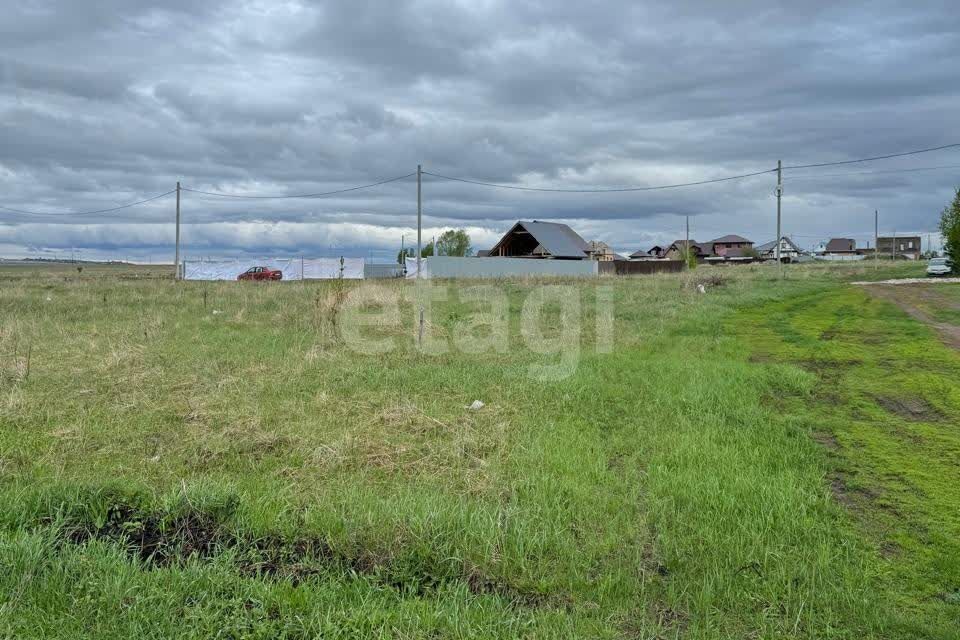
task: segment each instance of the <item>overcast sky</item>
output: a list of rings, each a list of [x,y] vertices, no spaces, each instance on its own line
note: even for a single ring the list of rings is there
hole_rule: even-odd
[[[668,8],[638,2],[362,1],[129,0],[4,2],[0,42],[0,206],[48,213],[93,210],[143,199],[171,190],[178,180],[192,189],[261,195],[309,193],[349,187],[423,170],[482,181],[557,188],[609,188],[695,181],[788,165],[851,159],[960,142],[960,15],[954,2],[744,2],[687,1]],[[763,243],[776,235],[773,174],[743,180],[672,190],[611,194],[574,194],[507,191],[424,177],[425,237],[451,227],[468,228],[476,248],[489,247],[517,218],[566,221],[588,239],[604,240],[625,253],[683,236],[685,214],[698,241],[733,232]],[[376,188],[319,199],[237,200],[183,193],[183,240],[185,255],[345,255],[386,259],[415,240],[416,185],[412,177]],[[835,235],[872,241],[873,209],[880,209],[881,232],[934,232],[939,212],[960,183],[960,148],[892,160],[785,172],[784,229],[804,247]],[[79,249],[83,257],[128,257],[173,260],[173,196],[106,215],[32,216],[0,211],[0,256],[53,256]],[[879,171],[945,166],[954,168],[894,173]]]

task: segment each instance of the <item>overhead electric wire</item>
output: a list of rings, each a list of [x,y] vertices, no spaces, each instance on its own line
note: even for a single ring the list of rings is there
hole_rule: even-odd
[[[0,205],[0,209],[22,215],[49,217],[63,217],[80,216],[102,214],[113,212],[129,208],[163,198],[176,192],[174,189],[164,193],[142,200],[126,204],[98,210],[83,211],[77,212],[44,212],[24,210],[8,207]]]
[[[777,171],[775,168],[751,173],[693,182],[641,187],[633,187],[602,189],[565,189],[529,187],[486,182],[455,177],[424,171],[423,174],[443,179],[477,185],[491,187],[514,190],[541,192],[586,193],[607,193],[648,191],[686,187],[728,181],[761,175]]]
[[[783,169],[800,169],[851,164],[892,158],[908,156],[953,148],[960,147],[960,143],[952,143],[947,145],[891,154],[841,161],[827,162],[798,165],[794,165],[784,166]]]
[[[937,166],[909,168],[869,171],[839,173],[825,174],[809,174],[794,176],[789,176],[786,178],[790,181],[819,178],[850,176],[863,175],[900,173],[929,171],[951,169],[960,169],[960,165],[944,165]]]
[[[649,191],[678,188],[736,180],[776,172],[776,168],[750,173],[705,180],[665,185],[603,189],[586,188],[582,189],[569,189],[538,187],[530,187],[487,182],[451,176],[424,171],[424,174],[443,179],[482,186],[512,190],[542,192],[583,193],[604,193]],[[785,166],[781,169],[798,169],[845,165],[901,157],[960,147],[960,143],[952,143],[946,145],[878,156],[868,157],[849,160]],[[912,169],[889,170],[891,172],[900,172],[955,168],[946,166]],[[813,177],[827,177],[829,173],[822,176],[797,176],[790,179]],[[881,173],[879,172],[863,172],[867,173]]]
[[[495,183],[451,176],[425,171],[421,173],[440,179],[487,187],[521,191],[564,193],[618,193],[662,190],[718,183],[748,178],[776,172],[776,167],[754,172],[696,181],[662,185],[613,188],[560,188],[532,187]],[[317,198],[367,189],[413,177],[416,171],[407,174],[371,183],[331,191],[303,194],[271,195],[253,195],[217,192],[181,187],[181,191],[185,191],[215,197],[242,199],[272,199]],[[104,214],[126,209],[153,201],[175,193],[175,189],[155,196],[134,202],[97,210],[73,212],[44,212],[19,209],[0,205],[0,210],[24,216],[55,217],[69,217]],[[890,154],[848,160],[783,166],[783,170],[790,170],[844,165],[909,156],[960,147],[960,142],[934,147]],[[960,168],[960,164],[943,166],[898,169],[832,174],[789,176],[789,180],[822,178],[855,175],[925,171]]]
[[[266,196],[251,195],[204,191],[185,187],[181,187],[181,190],[210,196],[241,199],[282,199],[305,198],[316,198],[350,192],[374,187],[394,182],[415,176],[417,172],[413,172],[408,174],[387,179],[372,183],[341,189],[325,192],[305,194],[274,195]]]

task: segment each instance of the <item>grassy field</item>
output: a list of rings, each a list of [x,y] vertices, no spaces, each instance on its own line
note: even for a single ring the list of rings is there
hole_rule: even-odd
[[[960,357],[929,327],[846,281],[920,274],[922,265],[792,267],[782,281],[771,267],[703,268],[681,275],[557,282],[499,282],[478,297],[504,296],[508,349],[472,353],[465,336],[482,337],[483,329],[468,326],[481,304],[467,300],[469,283],[448,283],[447,300],[433,302],[425,324],[428,337],[450,346],[445,354],[418,351],[414,287],[409,283],[175,283],[151,269],[66,269],[19,267],[0,270],[0,637],[33,638],[518,638],[957,638],[960,619]],[[547,303],[533,320],[541,339],[530,341],[527,308],[545,284],[578,300],[578,315]],[[362,354],[349,335],[393,340],[390,351]],[[546,380],[536,372],[567,357],[577,365],[562,379]],[[949,322],[957,285],[939,284],[945,308],[930,313]],[[604,303],[613,298],[613,348],[607,348]],[[343,309],[361,294],[366,328]]]

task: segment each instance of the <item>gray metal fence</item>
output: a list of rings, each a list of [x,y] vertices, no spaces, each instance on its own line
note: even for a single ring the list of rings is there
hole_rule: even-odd
[[[388,264],[382,264],[364,263],[364,279],[378,279],[399,278],[403,276],[403,266],[396,263]]]
[[[590,260],[571,260],[488,257],[479,258],[472,257],[432,256],[421,261],[423,278],[499,278],[549,276],[570,277],[589,277],[598,275],[598,263]],[[416,277],[416,259],[407,259],[407,278]]]

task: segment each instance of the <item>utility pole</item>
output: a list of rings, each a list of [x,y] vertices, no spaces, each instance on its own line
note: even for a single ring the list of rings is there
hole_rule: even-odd
[[[686,219],[685,245],[684,249],[685,265],[686,270],[690,270],[690,251],[689,228],[689,215],[687,215],[685,219]]]
[[[874,262],[876,271],[879,267],[879,245],[878,222],[878,210],[875,210],[875,258]]]
[[[778,264],[779,273],[782,278],[783,273],[783,269],[781,257],[781,207],[782,185],[782,161],[778,159],[777,172],[777,186],[776,190],[777,206],[776,242],[775,247],[775,257]]]
[[[421,278],[422,254],[422,167],[418,163],[417,172],[417,270],[416,279],[418,284],[417,289],[417,295],[422,296],[419,284]],[[424,331],[424,307],[422,298],[421,296],[418,312],[418,323],[417,348],[421,348]]]
[[[891,250],[891,256],[892,260],[896,260],[896,247],[897,239],[896,230],[894,230],[893,235],[893,240]]]
[[[417,262],[417,271],[416,278],[420,280],[421,274],[421,257],[422,249],[421,245],[422,225],[422,184],[421,180],[422,172],[422,167],[418,163],[417,172]]]
[[[179,180],[176,185],[176,210],[175,255],[175,280],[180,280],[180,217],[181,219],[180,210],[181,186]]]

